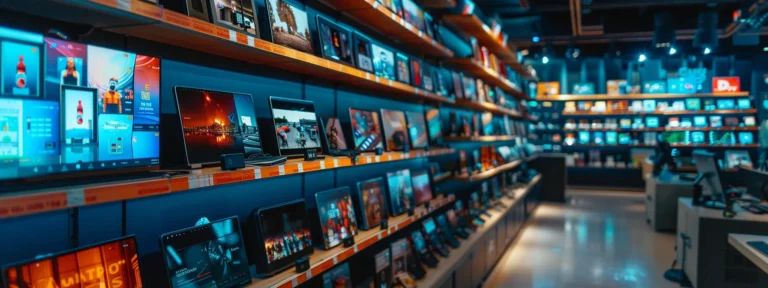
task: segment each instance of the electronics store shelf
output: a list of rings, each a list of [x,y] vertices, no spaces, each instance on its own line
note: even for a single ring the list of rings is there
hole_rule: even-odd
[[[541,179],[541,175],[538,175],[529,183],[524,187],[519,188],[514,191],[514,199],[502,198],[501,202],[505,204],[507,208],[500,212],[491,209],[487,212],[492,215],[486,219],[485,224],[480,227],[465,240],[458,240],[461,242],[460,246],[456,249],[451,250],[448,258],[441,258],[436,268],[424,267],[427,272],[425,277],[417,282],[418,287],[436,287],[460,265],[470,251],[485,235],[490,228],[495,226],[517,203],[523,199]],[[499,248],[504,250],[504,247]]]
[[[541,96],[536,98],[537,101],[563,101],[586,100],[608,100],[657,99],[672,99],[697,98],[722,98],[745,97],[750,97],[750,92],[731,92],[729,93],[717,93],[713,94],[709,93],[685,94],[637,94],[615,95],[598,94],[590,95],[565,95]]]
[[[726,126],[722,127],[670,127],[648,128],[600,128],[578,129],[573,129],[563,128],[563,131],[567,132],[590,131],[633,131],[637,132],[658,131],[758,131],[759,127],[754,126],[744,127],[737,127]]]
[[[731,145],[709,144],[671,144],[671,147],[676,148],[758,148],[761,146],[758,144],[735,144]],[[646,144],[639,144],[617,145],[609,145],[587,144],[576,144],[568,145],[564,142],[562,148],[573,147],[615,147],[638,148],[647,147],[649,148],[656,147],[656,145]]]
[[[505,171],[513,169],[517,167],[524,162],[522,160],[516,160],[511,162],[510,162],[494,168],[485,171],[477,174],[469,175],[464,174],[455,176],[453,179],[458,181],[462,181],[471,182],[485,180],[497,175]]]
[[[485,67],[481,64],[470,58],[455,58],[451,59],[447,59],[445,63],[458,69],[462,70],[482,79],[485,83],[493,86],[497,86],[506,92],[511,94],[516,98],[522,100],[529,100],[528,96],[521,91],[516,85],[497,72],[489,68]]]
[[[382,156],[377,156],[372,153],[365,153],[359,156],[357,165],[353,163],[349,157],[327,157],[323,160],[311,161],[304,161],[299,159],[291,160],[284,165],[263,167],[249,167],[234,171],[222,171],[217,168],[195,170],[193,174],[167,178],[162,177],[133,181],[102,183],[86,186],[64,187],[41,191],[33,191],[16,194],[12,193],[0,196],[0,219],[82,206],[133,199],[184,191],[193,189],[248,181],[279,176],[306,173],[314,171],[340,168],[417,158],[454,154],[456,149],[444,149],[434,148],[429,151],[393,152],[385,152]]]
[[[416,0],[416,2],[425,8],[440,8],[442,9],[453,8],[457,5],[456,4],[455,0]]]
[[[448,136],[444,137],[444,141],[449,142],[488,142],[509,141],[514,140],[516,136],[508,136],[503,136]]]
[[[449,172],[444,172],[444,173],[437,175],[433,177],[433,182],[436,183],[444,181],[451,178],[452,176],[453,175]]]
[[[414,51],[432,56],[443,58],[450,58],[455,55],[452,51],[415,27],[396,14],[387,9],[384,5],[380,5],[376,0],[320,0],[325,4],[349,16],[361,24],[369,26],[382,34],[408,44]],[[444,0],[442,1],[427,1],[430,2],[448,2]]]
[[[728,234],[728,243],[739,251],[743,255],[762,270],[766,273],[768,273],[768,256],[767,256],[748,244],[746,242],[753,241],[759,241],[768,242],[768,236],[764,235],[731,234]]]
[[[457,99],[453,104],[453,106],[473,110],[486,112],[490,112],[496,114],[507,115],[511,117],[521,119],[523,116],[519,112],[504,108],[492,103],[484,102],[479,102],[463,99]]]
[[[744,109],[740,110],[704,110],[692,111],[688,110],[674,111],[665,111],[643,112],[631,111],[609,112],[578,111],[568,112],[563,112],[562,116],[591,116],[614,115],[711,115],[734,114],[753,114],[757,113],[757,109]]]
[[[405,228],[421,219],[437,209],[453,203],[455,196],[451,196],[438,198],[431,201],[429,211],[422,206],[416,208],[412,217],[406,214],[388,219],[388,229],[382,230],[377,227],[366,231],[360,231],[355,238],[355,245],[351,247],[346,248],[341,245],[329,250],[315,249],[315,252],[309,257],[310,267],[306,272],[296,273],[295,269],[291,268],[271,277],[263,279],[253,278],[253,283],[245,287],[252,288],[274,287],[283,288],[296,287],[307,281],[313,277],[319,276],[326,271],[363,250],[384,239],[397,231]]]
[[[488,49],[500,59],[505,60],[513,60],[517,58],[514,52],[508,47],[492,35],[492,30],[476,16],[471,14],[469,15],[445,15],[442,19],[467,35],[475,37],[481,46],[484,46]]]
[[[516,59],[511,61],[510,60],[504,61],[509,67],[517,72],[523,79],[531,81],[538,82],[538,77],[537,77],[533,74],[531,72],[528,68],[528,66],[521,65]]]
[[[7,8],[28,12],[32,11],[43,16],[80,23],[101,23],[94,26],[117,33],[162,43],[186,48],[256,64],[261,64],[288,71],[320,78],[357,87],[366,88],[378,91],[375,96],[419,103],[427,102],[431,103],[454,102],[452,100],[418,88],[392,80],[385,79],[347,65],[327,60],[317,56],[301,52],[185,15],[137,0],[113,1],[22,1]],[[87,19],[75,19],[80,15],[88,15]]]

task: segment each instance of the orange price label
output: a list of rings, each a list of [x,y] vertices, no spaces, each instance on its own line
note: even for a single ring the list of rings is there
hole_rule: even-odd
[[[109,202],[143,197],[168,193],[170,192],[170,188],[169,181],[164,179],[150,181],[98,187],[85,189],[84,192],[85,204],[93,204]]]
[[[221,185],[230,183],[234,183],[246,181],[254,180],[255,174],[253,169],[242,169],[242,170],[222,172],[220,173],[214,173],[213,178],[214,185]]]
[[[271,43],[263,40],[254,38],[254,47],[259,49],[267,51],[271,51],[270,47],[275,44],[273,44]]]
[[[225,39],[229,40],[230,38],[230,33],[228,29],[221,27],[218,26],[214,26],[215,32],[215,36]]]
[[[267,178],[271,177],[280,176],[279,167],[277,166],[271,166],[269,167],[264,167],[260,168],[261,170],[262,179],[263,178]]]
[[[171,190],[172,192],[177,191],[181,191],[190,190],[189,179],[188,177],[177,177],[175,178],[170,179],[170,184]]]
[[[237,42],[241,44],[248,45],[248,40],[247,35],[246,35],[242,33],[236,33]]]
[[[117,0],[92,0],[90,1],[96,3],[113,8],[118,8],[117,5]]]
[[[192,25],[189,17],[176,12],[168,11],[164,11],[163,16],[163,21],[170,24],[187,28],[190,28]]]
[[[306,172],[314,171],[322,169],[321,168],[321,162],[319,161],[314,161],[310,162],[307,162],[303,163],[303,171]]]
[[[0,200],[0,218],[12,217],[61,209],[67,207],[67,196],[66,192],[53,192],[43,194],[26,196],[12,197],[8,199],[4,199]]]

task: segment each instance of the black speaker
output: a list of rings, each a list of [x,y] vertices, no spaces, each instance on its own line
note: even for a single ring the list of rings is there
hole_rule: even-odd
[[[236,153],[232,154],[221,154],[221,169],[227,171],[241,169],[245,167],[245,163],[244,154],[240,153]]]
[[[652,43],[655,48],[668,48],[672,46],[675,42],[676,38],[676,33],[674,27],[674,21],[671,14],[668,12],[659,12],[654,15],[654,26],[653,43]]]
[[[698,17],[698,28],[695,34],[693,45],[695,47],[707,47],[711,49],[718,46],[718,31],[717,27],[718,21],[718,16],[716,12],[712,10],[708,10],[700,13]]]

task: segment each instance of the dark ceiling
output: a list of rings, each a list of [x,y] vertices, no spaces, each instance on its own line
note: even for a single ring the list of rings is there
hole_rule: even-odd
[[[665,11],[671,14],[674,28],[679,36],[686,35],[690,38],[698,27],[698,14],[708,9],[717,11],[718,17],[718,29],[724,31],[733,22],[732,14],[736,9],[745,9],[756,2],[752,0],[545,0],[475,0],[476,4],[486,15],[500,19],[504,30],[510,36],[510,42],[520,47],[548,44],[559,45],[597,43],[606,43],[612,40],[623,42],[637,42],[648,41],[654,30],[654,15],[658,12]],[[542,38],[540,43],[532,44],[531,40],[536,34]]]

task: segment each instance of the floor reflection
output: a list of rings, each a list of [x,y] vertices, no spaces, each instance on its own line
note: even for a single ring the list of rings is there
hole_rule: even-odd
[[[539,207],[533,217],[500,261],[485,283],[485,287],[530,287],[534,288],[555,287],[678,287],[662,278],[663,272],[668,269],[674,259],[674,234],[656,233],[645,221],[644,194],[627,192],[597,192],[569,191],[567,204],[544,204]]]

